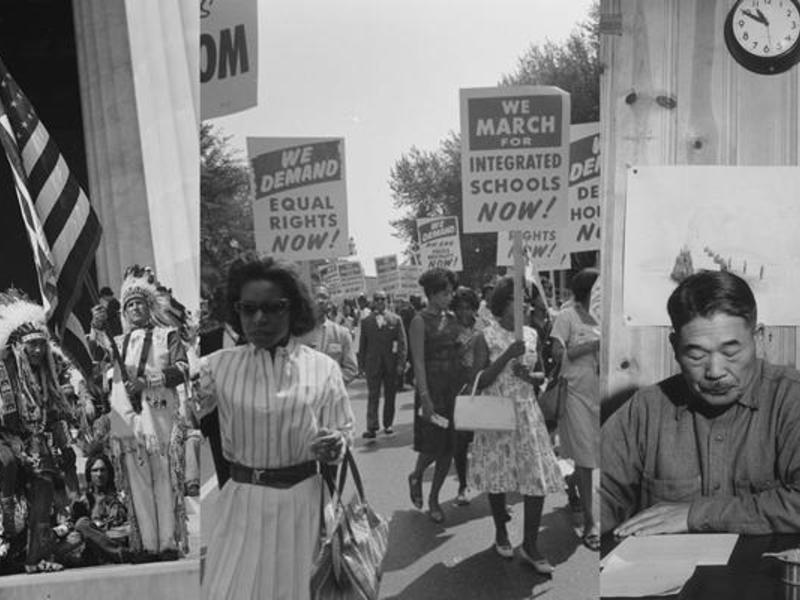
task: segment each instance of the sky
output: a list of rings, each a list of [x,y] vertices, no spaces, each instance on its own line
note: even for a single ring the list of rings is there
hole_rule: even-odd
[[[564,40],[579,22],[585,21],[592,0],[271,0],[259,2],[259,99],[257,107],[210,121],[225,134],[232,136],[230,144],[244,159],[246,136],[285,137],[343,137],[345,141],[345,165],[350,236],[354,237],[358,254],[367,275],[375,274],[374,257],[403,252],[405,243],[394,235],[390,222],[402,215],[394,208],[388,182],[393,164],[413,147],[435,151],[450,132],[459,130],[459,88],[495,86],[503,75],[514,71],[520,58],[531,44]]]

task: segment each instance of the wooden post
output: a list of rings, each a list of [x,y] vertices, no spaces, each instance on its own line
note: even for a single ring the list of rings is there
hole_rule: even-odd
[[[512,231],[513,247],[514,271],[513,275],[514,281],[514,316],[515,336],[517,340],[523,340],[523,302],[524,292],[523,283],[524,259],[522,249],[522,235],[520,231]]]

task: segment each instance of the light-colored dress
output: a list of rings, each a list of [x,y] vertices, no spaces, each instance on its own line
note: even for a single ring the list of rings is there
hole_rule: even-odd
[[[599,363],[597,353],[588,353],[570,361],[565,350],[575,345],[599,338],[599,326],[584,323],[573,305],[558,313],[551,332],[551,337],[558,339],[565,349],[560,375],[567,380],[567,397],[559,424],[559,432],[562,454],[574,460],[577,466],[588,468],[599,468],[600,440]]]
[[[141,393],[141,410],[136,413],[121,382],[117,381],[113,385],[110,397],[111,410],[110,419],[111,450],[115,465],[118,489],[124,490],[131,503],[129,512],[131,523],[131,548],[155,553],[175,549],[185,553],[188,549],[187,521],[184,497],[185,469],[184,445],[186,432],[185,409],[176,385],[167,387],[164,383],[149,385]],[[154,327],[136,329],[116,339],[129,376],[133,378],[138,376],[143,352],[151,345],[144,360],[144,377],[148,379],[161,374],[168,368],[179,367],[185,373],[188,368],[188,359],[175,328]]]
[[[560,491],[562,484],[561,476],[541,411],[536,403],[533,386],[513,374],[510,361],[493,383],[482,390],[485,394],[515,398],[517,427],[515,432],[476,431],[470,455],[469,474],[472,487],[491,493],[503,493],[517,491],[526,495],[540,496]],[[513,332],[505,330],[496,321],[482,331],[489,350],[490,361],[496,360],[515,339]],[[536,363],[537,334],[532,328],[523,327],[526,352],[520,359],[524,365],[533,368]]]
[[[290,338],[287,346],[276,348],[274,359],[269,351],[248,345],[218,351],[202,359],[197,393],[203,415],[218,407],[223,455],[230,461],[253,468],[283,468],[315,459],[310,447],[320,427],[343,431],[351,440],[354,419],[339,367],[333,359]],[[317,474],[286,490],[228,480],[220,492],[210,533],[202,589],[202,598],[242,600],[254,599],[303,600],[309,598],[311,567],[319,536],[321,480]]]

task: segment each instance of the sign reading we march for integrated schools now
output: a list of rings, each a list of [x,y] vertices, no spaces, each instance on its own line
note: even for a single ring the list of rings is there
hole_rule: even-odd
[[[524,231],[522,235],[525,254],[538,270],[558,270],[571,268],[570,253],[600,249],[600,202],[599,198],[600,168],[599,123],[571,125],[569,192],[569,218],[565,228],[546,228]],[[512,244],[510,232],[499,232],[497,265],[513,266]]]
[[[291,260],[303,260],[347,255],[349,237],[347,223],[347,208],[344,163],[344,140],[340,138],[247,138],[247,147],[253,175],[253,204],[256,247],[259,252],[282,257]]]
[[[257,0],[227,0],[221,1],[201,0],[200,7],[201,27],[200,48],[201,118],[205,120],[241,111],[257,105],[258,59],[257,35],[258,31]]]
[[[462,271],[462,260],[457,216],[443,216],[417,219],[417,226],[420,258],[424,269],[441,268],[446,268],[453,271]]]
[[[544,86],[505,87],[461,89],[462,191],[464,231],[468,233],[523,230],[563,227],[567,221],[570,104],[569,94],[557,88]]]

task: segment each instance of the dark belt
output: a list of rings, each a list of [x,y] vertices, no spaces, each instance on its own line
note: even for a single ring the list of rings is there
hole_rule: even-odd
[[[240,483],[259,485],[277,488],[289,488],[318,473],[318,464],[315,460],[281,468],[271,469],[257,469],[234,463],[230,464],[230,475],[233,480]]]

